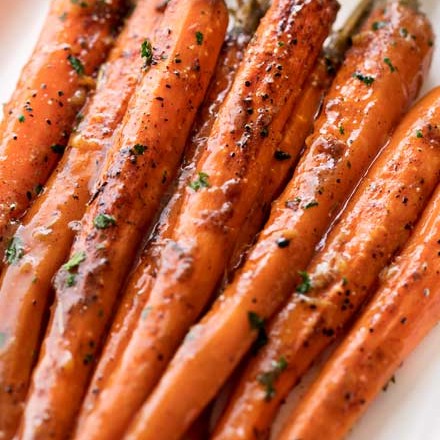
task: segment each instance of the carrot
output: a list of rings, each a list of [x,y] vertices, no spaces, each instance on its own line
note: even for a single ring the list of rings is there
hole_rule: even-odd
[[[403,121],[364,179],[326,240],[325,246],[313,259],[295,293],[271,324],[268,334],[268,343],[249,364],[236,387],[229,405],[214,435],[215,439],[235,438],[238,431],[243,438],[252,433],[267,433],[281,403],[318,355],[339,335],[355,313],[367,298],[381,270],[407,241],[411,230],[439,181],[440,173],[440,149],[436,148],[440,131],[431,128],[440,117],[440,101],[438,93],[422,101]]]
[[[0,438],[10,438],[15,432],[27,390],[32,367],[39,348],[39,335],[42,329],[44,316],[51,290],[51,281],[56,271],[68,255],[73,239],[74,231],[68,226],[71,222],[80,220],[85,209],[98,168],[112,139],[112,134],[122,119],[136,84],[143,61],[140,55],[141,45],[162,15],[150,0],[141,0],[138,5],[102,69],[96,93],[83,113],[84,117],[78,128],[69,141],[69,148],[40,196],[23,219],[23,225],[19,227],[9,248],[10,264],[2,274],[0,292],[0,332],[4,339],[0,355]],[[61,145],[57,152],[62,153]]]
[[[120,129],[112,145],[98,183],[98,187],[87,209],[67,263],[60,269],[55,282],[55,304],[38,364],[35,370],[18,438],[64,438],[72,426],[89,378],[95,354],[99,346],[118,291],[127,272],[130,268],[131,259],[157,208],[161,197],[177,166],[196,111],[204,96],[223,40],[227,22],[227,12],[222,0],[179,0],[168,3],[160,28],[154,38],[154,45],[147,40],[142,45],[142,56],[146,72],[131,100]]]
[[[383,272],[380,287],[346,338],[329,360],[322,371],[288,421],[279,440],[298,438],[306,440],[321,439],[324,429],[328,440],[343,438],[400,365],[423,338],[440,320],[440,260],[439,256],[440,216],[440,189],[437,190],[416,227],[410,240],[392,265]],[[438,149],[440,145],[440,87],[432,91],[413,111],[413,116],[419,115],[423,138],[415,139],[413,133],[411,142],[424,148]],[[431,120],[431,127],[426,125]]]
[[[316,244],[345,200],[416,94],[430,61],[432,32],[427,20],[412,9],[396,1],[375,12],[365,25],[361,34],[354,38],[354,44],[335,80],[324,105],[323,111],[315,125],[315,131],[308,142],[308,148],[285,191],[273,206],[271,216],[243,266],[209,312],[190,332],[149,399],[141,410],[128,438],[147,438],[166,428],[172,429],[196,415],[213,397],[258,336],[258,343],[264,343],[264,321],[278,309],[294,289],[299,280],[298,271],[304,268],[311,258]],[[389,58],[399,71],[393,73],[384,58]],[[390,22],[386,27],[376,26],[376,22]],[[401,28],[407,29],[408,36],[400,35]]]
[[[33,199],[39,194],[60,156],[58,151],[66,145],[77,112],[84,103],[90,84],[94,83],[90,77],[104,60],[111,46],[113,32],[120,19],[120,14],[123,9],[124,0],[75,2],[70,0],[53,0],[37,45],[31,58],[22,73],[16,89],[4,110],[5,116],[0,126],[0,222],[0,250],[2,254],[14,232],[17,223]]]
[[[105,387],[104,380],[110,376],[115,360],[121,356],[125,347],[148,298],[148,291],[152,283],[159,259],[158,253],[162,243],[169,238],[181,207],[182,195],[186,192],[187,180],[186,176],[190,173],[194,162],[203,151],[210,131],[216,119],[218,110],[231,86],[245,49],[253,31],[252,27],[241,12],[241,19],[228,34],[220,54],[216,71],[203,104],[197,116],[191,137],[186,150],[181,173],[171,198],[163,212],[140,259],[139,269],[135,271],[136,275],[131,277],[129,284],[125,291],[108,335],[106,344],[101,355],[83,404],[78,423],[78,431],[81,432],[83,423],[93,424],[97,433],[102,437],[104,428],[96,414],[90,419],[88,414],[94,410],[95,402],[100,396],[100,387]],[[255,11],[249,11],[249,15],[254,19]]]
[[[100,404],[91,414],[95,417],[110,416],[118,405],[118,397],[123,391],[125,400],[124,411],[130,414],[139,407],[159,378],[160,374],[187,330],[205,306],[221,277],[241,228],[250,209],[259,196],[259,189],[264,179],[264,174],[275,160],[281,132],[300,94],[302,85],[313,65],[337,8],[334,2],[309,2],[305,4],[285,0],[274,2],[263,20],[246,53],[241,68],[213,126],[206,148],[189,179],[177,220],[170,237],[161,251],[158,271],[143,313],[124,352],[101,393]],[[164,438],[173,438],[182,434],[190,420],[167,427],[163,434]],[[170,268],[177,266],[177,273]]]

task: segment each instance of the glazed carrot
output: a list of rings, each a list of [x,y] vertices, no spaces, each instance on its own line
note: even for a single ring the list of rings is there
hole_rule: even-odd
[[[249,211],[257,199],[267,171],[274,162],[284,126],[300,94],[302,85],[313,66],[337,9],[335,2],[303,2],[285,0],[274,2],[263,20],[246,53],[241,67],[212,129],[205,149],[188,181],[180,212],[170,238],[161,250],[159,268],[145,308],[149,316],[142,315],[122,356],[107,383],[106,389],[101,391],[100,405],[92,414],[113,414],[118,404],[118,396],[123,392],[126,412],[132,398],[131,413],[138,408],[154,385],[185,333],[207,303],[221,277],[241,228]],[[163,438],[175,438],[182,434],[191,421],[189,417],[184,422],[179,420],[164,429]]]
[[[60,156],[57,151],[66,145],[77,112],[84,103],[89,86],[94,82],[89,76],[94,74],[99,66],[105,59],[113,38],[113,31],[118,23],[126,0],[76,2],[69,0],[53,0],[37,45],[31,58],[22,73],[16,89],[4,110],[4,118],[0,126],[0,222],[0,252],[6,247],[17,223],[35,196],[39,194]]]
[[[328,440],[335,440],[343,438],[400,365],[423,338],[440,320],[440,293],[439,289],[440,273],[439,243],[440,231],[440,190],[438,189],[418,224],[410,240],[396,260],[385,272],[379,289],[347,337],[328,361],[324,368],[288,421],[281,435],[280,440],[299,438],[306,440],[321,440],[324,429]],[[430,102],[435,106],[432,111],[433,121],[435,116],[435,124],[429,132],[425,130],[426,139],[418,142],[425,144],[430,142],[432,148],[440,148],[439,116],[440,89],[436,88],[424,101]]]
[[[101,424],[101,420],[95,415],[91,419],[88,414],[92,412],[101,387],[105,387],[104,380],[110,376],[115,360],[121,356],[148,298],[148,292],[152,283],[159,259],[159,251],[163,242],[168,239],[177,219],[182,200],[182,196],[186,191],[187,183],[187,175],[191,172],[194,162],[203,151],[210,131],[217,116],[218,110],[231,86],[245,49],[253,31],[252,27],[241,12],[241,19],[228,34],[219,57],[217,68],[203,104],[197,116],[193,131],[185,153],[182,171],[171,199],[167,204],[140,259],[140,268],[135,271],[136,275],[131,277],[129,285],[125,290],[112,325],[106,344],[101,354],[85,399],[82,408],[78,424],[80,432],[84,423],[92,423],[101,437],[105,428]],[[249,15],[255,17],[255,11],[249,11]]]
[[[354,39],[354,46],[350,51],[330,90],[312,136],[308,140],[308,148],[285,191],[273,206],[271,216],[242,268],[236,273],[234,279],[201,322],[192,329],[149,399],[140,412],[130,438],[148,438],[168,424],[170,429],[196,415],[213,397],[258,336],[260,345],[264,340],[263,324],[282,304],[298,283],[298,271],[305,268],[312,256],[316,244],[379,149],[385,142],[404,111],[416,94],[430,61],[432,32],[427,20],[411,8],[396,1],[387,5],[386,11],[378,9],[366,23],[360,35]],[[397,75],[383,59],[388,58],[398,69]],[[377,21],[391,23],[385,27],[374,25]],[[401,28],[407,29],[408,35],[401,35]]]
[[[74,233],[69,223],[81,220],[98,168],[111,141],[113,133],[122,119],[135,86],[144,61],[141,56],[141,45],[162,15],[150,0],[141,0],[138,4],[102,70],[95,95],[83,113],[83,120],[69,142],[69,148],[40,196],[23,219],[23,225],[18,228],[10,247],[10,264],[2,274],[0,292],[0,334],[4,336],[0,354],[0,438],[10,438],[15,430],[28,387],[31,370],[38,351],[43,318],[51,291],[51,280],[69,253]],[[62,153],[61,145],[57,152]]]
[[[326,245],[313,259],[295,293],[271,324],[268,334],[268,344],[250,361],[235,390],[229,405],[214,435],[214,439],[240,438],[236,433],[245,438],[253,433],[260,433],[261,437],[270,430],[271,424],[281,403],[320,353],[338,336],[368,296],[381,270],[407,241],[411,230],[439,181],[440,165],[439,130],[433,128],[440,119],[440,94],[434,94],[427,97],[408,114],[394,134],[390,142],[382,152],[350,201],[334,228],[326,239]]]
[[[160,199],[177,167],[192,122],[208,86],[224,36],[227,23],[227,12],[222,0],[178,0],[169,2],[159,29],[152,43],[146,41],[142,45],[142,55],[146,71],[131,100],[120,129],[110,149],[95,193],[87,209],[67,263],[60,269],[55,282],[55,304],[38,364],[35,370],[18,438],[25,439],[64,438],[71,429],[89,378],[95,353],[98,348],[116,297],[141,239],[158,206]]]

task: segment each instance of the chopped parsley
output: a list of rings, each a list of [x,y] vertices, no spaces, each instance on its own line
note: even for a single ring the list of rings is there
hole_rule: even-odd
[[[396,70],[395,66],[392,63],[390,59],[391,58],[386,57],[385,56],[384,61],[389,67],[391,72],[395,72]]]
[[[370,86],[372,85],[375,80],[375,78],[371,76],[365,75],[359,72],[355,72],[353,75],[353,78],[355,78],[364,83],[365,85]]]
[[[198,45],[202,45],[204,40],[204,36],[202,32],[198,31],[195,33],[197,44]]]
[[[300,271],[298,272],[302,279],[301,283],[296,287],[296,291],[299,293],[305,294],[309,292],[312,286],[309,274],[305,271]]]
[[[65,146],[58,144],[54,144],[50,147],[53,152],[57,154],[63,154],[65,150]]]
[[[82,262],[86,260],[86,254],[83,250],[74,254],[67,263],[66,263],[61,267],[69,273],[66,279],[66,283],[67,287],[71,287],[75,285],[76,281],[76,274],[71,272],[76,269],[77,269]]]
[[[116,220],[113,216],[105,214],[99,214],[95,217],[94,222],[94,226],[98,229],[106,229],[112,226],[116,225]]]
[[[419,138],[423,138],[423,134],[422,130],[418,129],[417,131],[416,129],[416,137]]]
[[[69,54],[67,58],[72,67],[78,75],[83,75],[85,71],[84,67],[81,61],[76,57],[71,54]]]
[[[248,318],[251,329],[259,333],[253,347],[253,352],[255,353],[262,347],[267,344],[268,338],[265,327],[265,320],[259,316],[256,312],[250,311],[248,313]]]
[[[340,126],[339,124],[338,130],[339,128],[339,133],[342,135],[346,134],[345,133],[345,129],[342,124]]]
[[[210,186],[209,180],[209,175],[203,172],[198,172],[198,176],[197,179],[192,182],[190,182],[188,186],[195,191],[197,191],[203,188],[209,188]]]
[[[86,254],[84,251],[80,251],[73,254],[69,261],[62,266],[63,269],[69,272],[79,267],[80,264],[86,260]]]
[[[24,123],[25,121],[25,116],[21,114],[18,118],[18,120],[20,123]]]
[[[5,251],[5,259],[7,263],[11,265],[17,263],[24,255],[24,247],[23,243],[20,238],[16,237],[13,237],[9,242],[8,246]]]
[[[144,60],[144,67],[150,66],[152,64],[153,58],[153,49],[151,43],[148,39],[147,39],[142,42],[141,47],[141,56]]]
[[[285,358],[281,356],[278,361],[272,361],[272,369],[259,375],[257,379],[260,384],[264,386],[265,390],[265,400],[270,401],[274,397],[276,392],[275,388],[274,383],[278,378],[283,371],[287,368],[288,364]]]

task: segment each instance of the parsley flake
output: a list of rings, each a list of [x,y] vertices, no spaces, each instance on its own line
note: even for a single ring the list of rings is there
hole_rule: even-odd
[[[20,123],[24,123],[25,121],[25,116],[21,114],[20,116],[19,114],[18,120]]]
[[[259,375],[257,379],[260,384],[264,386],[265,390],[265,400],[270,401],[275,395],[276,391],[274,383],[278,378],[283,371],[287,368],[288,364],[285,358],[281,356],[278,361],[272,361],[272,369]]]
[[[83,250],[74,254],[73,254],[69,261],[62,266],[63,269],[69,272],[79,267],[80,264],[86,260],[86,254]]]
[[[365,85],[370,86],[372,85],[375,80],[375,78],[371,76],[365,75],[359,72],[355,72],[353,75],[353,78],[355,78],[364,83]]]
[[[113,216],[105,214],[99,214],[95,217],[94,222],[94,226],[98,229],[106,229],[112,226],[116,225],[116,220]]]
[[[300,284],[296,287],[296,291],[299,293],[305,294],[309,292],[312,287],[312,286],[309,274],[305,271],[298,271],[299,275],[300,275],[302,280]]]
[[[150,66],[152,64],[153,58],[153,49],[151,43],[148,39],[147,39],[142,42],[141,47],[141,56],[144,60],[144,67]]]
[[[203,172],[198,172],[198,176],[197,179],[192,182],[190,182],[188,186],[195,191],[197,191],[203,188],[208,188],[211,186],[208,179],[209,179],[209,175]]]
[[[67,58],[72,67],[77,74],[81,76],[82,75],[84,74],[85,70],[83,65],[81,61],[76,57],[71,54],[69,54]]]
[[[385,59],[384,57],[384,61],[389,67],[391,72],[395,72],[396,70],[395,66],[392,63],[390,59],[391,58],[386,57]]]
[[[204,40],[204,36],[202,32],[198,31],[195,33],[197,44],[198,45],[202,45]]]
[[[5,251],[5,258],[6,262],[10,265],[17,263],[24,255],[24,247],[23,243],[20,238],[16,237],[13,237],[9,242],[8,246]]]

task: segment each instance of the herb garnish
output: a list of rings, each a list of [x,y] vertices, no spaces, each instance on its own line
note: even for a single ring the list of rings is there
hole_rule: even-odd
[[[353,78],[355,78],[362,82],[368,86],[371,86],[375,80],[375,78],[371,76],[365,75],[359,72],[356,72],[353,74]]]
[[[204,36],[202,32],[198,31],[195,33],[197,44],[198,45],[202,45],[204,40]]]
[[[302,279],[302,282],[296,287],[296,291],[299,293],[305,294],[309,292],[312,286],[309,274],[305,271],[300,271],[298,272]]]
[[[417,131],[416,129],[416,137],[419,138],[423,138],[423,134],[422,130],[418,129]]]
[[[101,213],[96,216],[94,220],[94,226],[98,229],[106,229],[112,226],[116,225],[116,219],[112,216],[107,214],[103,214]]]
[[[198,172],[198,176],[197,179],[192,182],[189,183],[188,186],[195,191],[197,191],[203,188],[209,188],[210,186],[209,180],[209,175],[203,172]]]
[[[389,67],[391,72],[395,72],[396,70],[395,66],[392,63],[390,59],[391,58],[386,57],[385,59],[384,57],[384,61]]]
[[[7,263],[11,265],[16,263],[23,257],[24,253],[24,248],[23,243],[20,238],[16,237],[13,237],[9,242],[8,246],[5,251],[5,259]]]
[[[151,43],[148,39],[147,39],[142,42],[141,47],[141,56],[144,60],[144,67],[150,66],[152,64],[153,58],[153,49]]]
[[[81,251],[76,253],[71,257],[69,261],[62,266],[62,269],[66,270],[69,273],[66,279],[66,283],[67,287],[71,287],[75,285],[76,281],[76,274],[71,272],[76,269],[77,269],[82,262],[85,261],[86,257],[86,253],[83,251]]]
[[[83,75],[85,71],[82,62],[77,58],[71,54],[69,54],[67,58],[72,67],[78,75]]]
[[[20,123],[24,123],[25,121],[25,116],[21,114],[20,116],[19,114],[18,120]]]
[[[283,371],[287,368],[288,364],[285,358],[281,356],[278,361],[272,361],[272,369],[259,375],[257,379],[259,383],[265,387],[265,400],[270,401],[275,395],[276,391],[274,385],[274,383],[278,378]]]
[[[81,263],[85,261],[86,257],[86,253],[84,251],[80,251],[73,254],[69,261],[62,266],[63,269],[69,272],[70,272],[74,269],[78,268]]]

